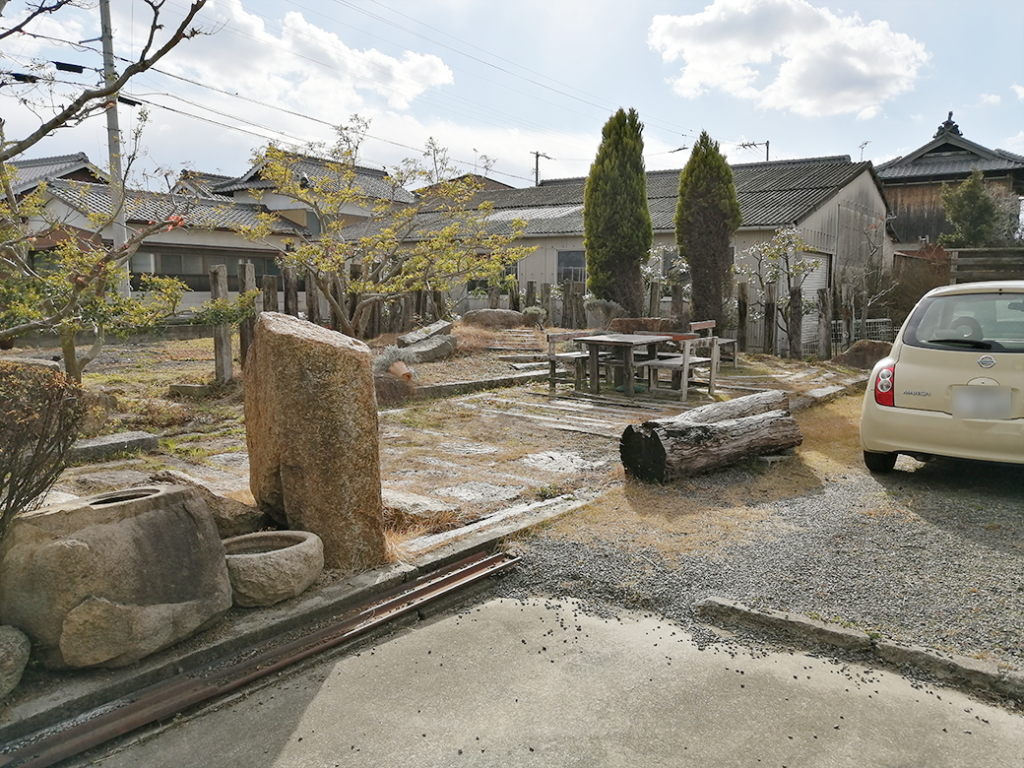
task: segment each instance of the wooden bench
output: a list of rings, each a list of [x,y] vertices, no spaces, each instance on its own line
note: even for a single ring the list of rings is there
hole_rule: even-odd
[[[732,363],[734,368],[738,367],[738,357],[736,347],[736,340],[720,337],[713,334],[716,327],[716,320],[690,322],[690,331],[708,344],[711,348],[711,355],[715,362],[716,373],[722,358],[722,351],[728,351],[727,357]]]
[[[586,366],[589,355],[587,351],[578,350],[558,352],[558,345],[573,341],[574,339],[595,334],[590,330],[546,334],[548,349],[547,356],[549,364],[549,390],[553,392],[556,387],[559,364],[566,364],[574,369],[574,385],[576,389],[582,389],[586,376]]]
[[[665,370],[672,372],[670,388],[678,388],[681,401],[687,400],[690,372],[694,367],[709,367],[709,394],[714,394],[716,381],[716,373],[713,357],[703,357],[694,353],[695,345],[701,340],[692,338],[679,338],[677,342],[680,346],[680,354],[669,354],[637,364],[647,368],[649,392],[654,392],[665,388],[660,386],[660,371]]]

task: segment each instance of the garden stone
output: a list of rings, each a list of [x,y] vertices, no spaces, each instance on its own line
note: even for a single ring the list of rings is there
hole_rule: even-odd
[[[217,493],[205,482],[186,473],[176,470],[164,470],[150,476],[149,482],[193,487],[198,491],[210,509],[220,537],[225,539],[255,532],[267,526],[270,522],[267,516],[257,508]]]
[[[453,326],[451,321],[440,320],[430,325],[400,336],[397,339],[397,347],[409,347],[436,336],[450,333]]]
[[[326,567],[358,571],[382,564],[384,557],[383,513],[381,494],[377,412],[369,346],[357,340],[284,314],[265,312],[259,316],[245,366],[245,414],[251,490],[259,509],[290,529],[311,531],[323,540]]]
[[[480,309],[466,312],[462,319],[465,324],[497,329],[521,327],[527,324],[525,317],[521,312],[502,309]]]
[[[441,335],[430,338],[408,347],[403,350],[403,359],[407,362],[413,364],[426,363],[446,358],[452,355],[457,347],[457,337],[452,335]]]
[[[316,581],[323,569],[324,561],[322,541],[315,534],[303,531],[265,531],[232,538],[224,542],[228,570],[233,590],[234,604],[243,607],[267,607],[299,595]]]
[[[164,486],[116,491],[24,513],[14,519],[0,550],[0,620],[27,633],[41,662],[50,668],[123,667],[186,638],[218,621],[231,606],[231,590],[223,548],[209,509],[196,489]]]
[[[862,339],[855,342],[849,349],[833,358],[831,362],[843,366],[867,370],[872,369],[877,361],[889,355],[893,344],[886,342]]]
[[[31,647],[30,640],[23,632],[12,626],[0,626],[0,701],[17,687],[29,660]]]

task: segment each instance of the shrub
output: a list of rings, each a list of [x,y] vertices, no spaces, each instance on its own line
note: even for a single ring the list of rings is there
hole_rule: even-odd
[[[27,509],[52,486],[65,466],[67,453],[76,439],[83,412],[80,386],[65,374],[34,366],[0,363],[0,540],[4,536],[10,523],[16,514]]]
[[[522,312],[527,327],[532,327],[543,328],[547,313],[545,309],[539,306],[530,306],[525,308]]]

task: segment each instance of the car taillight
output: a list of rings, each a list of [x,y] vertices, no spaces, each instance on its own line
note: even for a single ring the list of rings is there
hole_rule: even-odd
[[[895,365],[889,365],[880,369],[876,375],[874,383],[874,395],[876,403],[883,406],[894,407],[894,375]]]

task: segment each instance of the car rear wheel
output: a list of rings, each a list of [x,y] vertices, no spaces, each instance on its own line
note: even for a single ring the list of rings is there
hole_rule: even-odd
[[[897,459],[897,453],[876,453],[864,451],[863,456],[866,467],[873,473],[887,473],[893,470]]]

